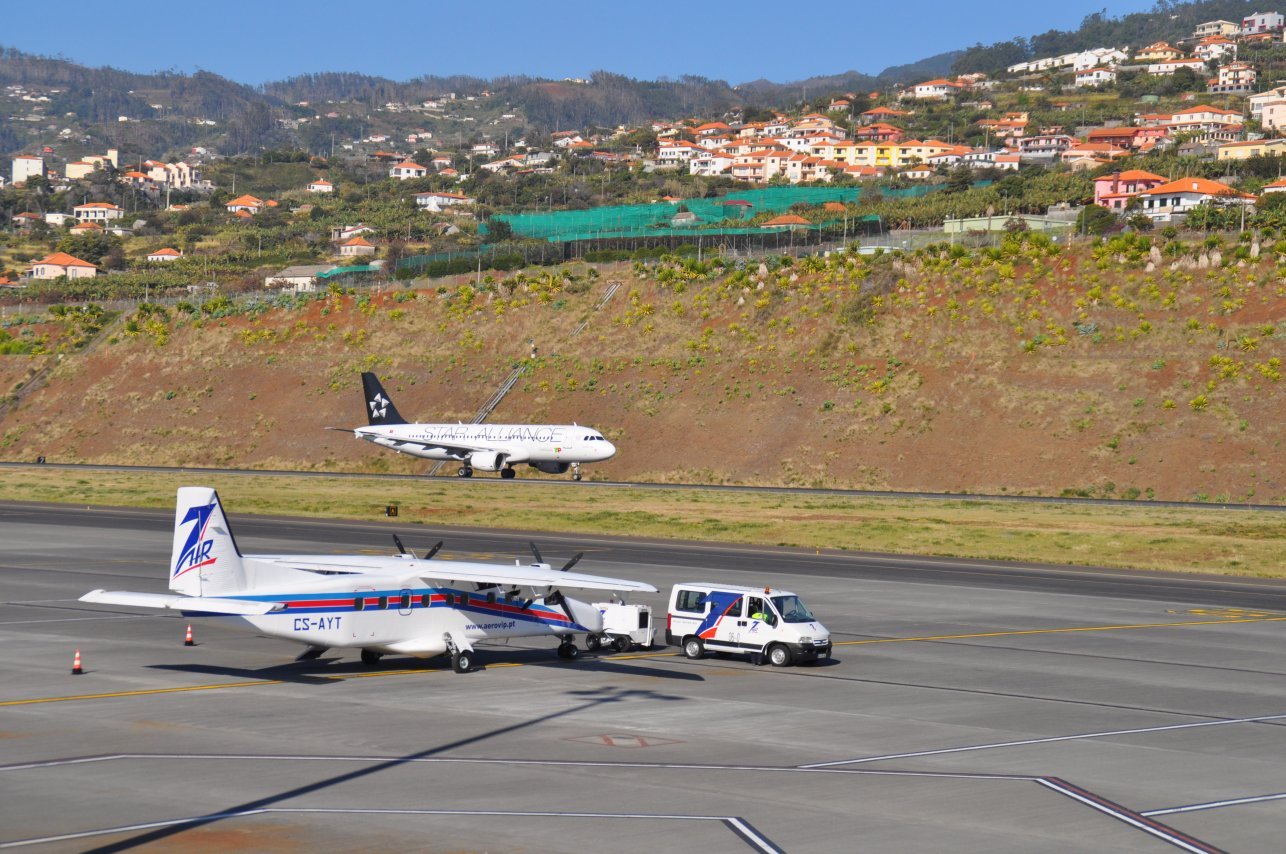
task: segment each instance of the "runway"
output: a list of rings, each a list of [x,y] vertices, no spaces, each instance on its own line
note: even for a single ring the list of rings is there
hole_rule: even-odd
[[[525,562],[533,536],[551,563],[585,550],[577,571],[647,580],[663,590],[683,579],[784,587],[801,595],[839,642],[832,663],[782,670],[714,657],[689,662],[668,648],[560,662],[547,641],[485,648],[480,672],[454,675],[444,661],[389,658],[368,669],[352,653],[294,665],[297,646],[194,621],[197,645],[185,648],[180,618],[76,602],[93,587],[163,592],[173,512],[0,504],[0,786],[0,846],[62,851],[194,848],[287,851],[350,849],[491,850],[936,851],[1276,851],[1286,812],[1286,672],[1280,657],[1286,627],[1286,583],[966,561],[396,525],[229,516],[244,552],[391,552],[393,531],[415,550],[445,539],[440,557]],[[84,655],[85,675],[67,673],[76,648]],[[663,613],[663,595],[642,597]]]

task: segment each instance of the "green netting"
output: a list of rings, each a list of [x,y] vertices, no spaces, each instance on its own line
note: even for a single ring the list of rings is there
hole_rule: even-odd
[[[496,215],[494,219],[508,222],[515,236],[561,242],[617,238],[748,234],[764,232],[762,227],[737,225],[741,221],[762,212],[781,213],[800,203],[818,205],[827,202],[857,202],[862,191],[862,187],[806,187],[786,186],[736,192],[722,197],[636,205],[601,207],[588,210]],[[904,197],[925,195],[938,187],[923,185],[901,190],[883,190],[884,197]],[[672,221],[681,204],[698,218],[690,225],[673,225]]]
[[[381,268],[371,265],[355,265],[351,266],[338,267],[328,271],[318,274],[317,278],[322,279],[328,279],[350,274],[366,273],[375,272]]]

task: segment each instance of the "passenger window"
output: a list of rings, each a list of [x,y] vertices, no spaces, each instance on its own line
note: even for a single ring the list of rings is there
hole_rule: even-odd
[[[362,595],[358,595],[354,601],[354,611],[360,611],[364,610],[365,606],[365,597]]]
[[[379,598],[379,602],[378,607],[381,609],[387,609],[389,604],[389,597],[386,595],[381,595]]]
[[[694,613],[704,613],[705,609],[704,596],[703,592],[696,590],[686,590],[680,590],[676,599],[675,610]]]
[[[400,606],[402,610],[409,610],[412,606],[413,598],[411,593],[408,591],[402,594]]]

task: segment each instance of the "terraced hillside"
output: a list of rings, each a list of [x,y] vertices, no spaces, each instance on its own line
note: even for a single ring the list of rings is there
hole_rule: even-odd
[[[50,369],[6,409],[0,424],[1,458],[343,470],[423,472],[425,462],[389,454],[323,427],[356,425],[363,419],[358,371],[377,370],[405,415],[467,421],[517,363],[526,373],[491,421],[575,421],[599,427],[621,450],[614,460],[587,470],[592,478],[694,481],[1269,502],[1286,501],[1282,360],[1286,353],[1286,292],[1278,264],[1286,262],[1286,245],[1248,236],[1239,243],[1126,236],[1069,250],[1021,233],[985,250],[942,245],[908,255],[844,256],[736,265],[672,258],[655,265],[582,266],[488,278],[414,283],[417,289],[323,294],[236,305],[178,306],[121,317],[87,347],[61,356],[0,356],[0,379],[10,391],[44,363]],[[613,280],[622,285],[600,312],[594,310]]]

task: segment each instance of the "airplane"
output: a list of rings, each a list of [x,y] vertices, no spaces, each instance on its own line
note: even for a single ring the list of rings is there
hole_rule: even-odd
[[[622,599],[631,592],[658,592],[648,583],[568,572],[583,552],[557,570],[544,562],[533,543],[535,564],[511,566],[462,561],[433,560],[441,541],[421,558],[406,550],[394,534],[398,555],[244,555],[240,550],[214,488],[181,486],[178,490],[168,586],[172,595],[97,589],[79,598],[84,602],[177,610],[186,616],[220,618],[225,624],[306,645],[296,661],[314,660],[330,649],[359,649],[362,663],[373,666],[385,653],[427,658],[446,653],[455,672],[472,670],[475,645],[484,641],[551,636],[559,639],[558,657],[577,659],[575,633],[601,634],[604,620],[596,606],[566,596],[562,590],[611,591]]]
[[[615,455],[616,449],[598,430],[577,425],[521,425],[408,423],[397,410],[375,374],[366,372],[361,374],[369,424],[352,430],[356,437],[398,452],[433,460],[460,462],[458,477],[472,477],[475,469],[499,473],[503,479],[516,477],[514,465],[524,463],[546,474],[563,474],[571,467],[575,481],[582,480],[581,464],[606,460]]]

